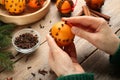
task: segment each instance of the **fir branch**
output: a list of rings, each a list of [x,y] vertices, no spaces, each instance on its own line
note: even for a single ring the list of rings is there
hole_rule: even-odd
[[[5,23],[1,21],[0,22],[0,26],[4,25]]]
[[[0,32],[8,31],[12,31],[14,29],[15,25],[13,24],[7,24],[0,26]]]
[[[8,70],[12,70],[13,68],[13,63],[10,59],[10,55],[12,55],[12,53],[8,52],[0,52],[0,66]]]
[[[0,48],[4,48],[8,47],[11,43],[11,38],[8,36],[0,34]]]
[[[5,24],[1,23],[0,30],[0,49],[3,48],[4,48],[8,47],[11,43],[11,36],[13,29],[14,31],[15,25],[13,24]]]
[[[0,53],[0,67],[4,68],[8,70],[12,70],[13,68],[13,63],[10,59],[10,55],[12,55],[12,53],[10,52],[6,52],[8,51],[4,52],[3,53],[2,49],[8,47],[11,43],[11,36],[13,29],[14,31],[15,25],[13,24],[7,24],[0,21],[0,50],[1,48]]]

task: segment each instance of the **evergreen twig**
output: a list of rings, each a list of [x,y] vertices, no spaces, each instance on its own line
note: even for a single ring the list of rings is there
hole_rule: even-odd
[[[0,21],[0,67],[4,68],[8,70],[12,70],[13,68],[13,63],[10,58],[10,55],[12,55],[12,53],[8,51],[4,51],[1,49],[8,47],[11,43],[11,36],[13,29],[14,31],[15,25],[13,24],[7,24]]]
[[[8,52],[0,52],[0,66],[3,67],[8,70],[12,70],[13,68],[13,63],[10,59],[10,55],[12,55],[12,53]]]

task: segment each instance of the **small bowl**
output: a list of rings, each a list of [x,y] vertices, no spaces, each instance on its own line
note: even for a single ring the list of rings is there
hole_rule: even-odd
[[[17,15],[14,16],[9,14],[6,10],[0,9],[0,20],[6,23],[13,23],[17,25],[24,25],[29,24],[35,22],[39,20],[47,14],[49,10],[51,0],[50,2],[50,0],[46,0],[46,1],[41,9],[38,10],[32,13],[31,13],[20,15],[17,16]]]
[[[37,48],[38,50],[38,48],[40,44],[40,36],[38,32],[32,29],[26,29],[28,28],[24,29],[23,29],[17,32],[13,35],[12,42],[13,45],[17,51],[25,54],[28,54],[34,52]],[[15,43],[16,38],[23,34],[26,34],[24,33],[29,33],[33,35],[33,36],[37,36],[37,39],[38,41],[33,47],[25,49],[18,47]]]

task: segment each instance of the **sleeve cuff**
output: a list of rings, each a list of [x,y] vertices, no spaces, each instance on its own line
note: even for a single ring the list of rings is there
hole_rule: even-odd
[[[119,46],[115,54],[114,55],[110,55],[110,56],[109,60],[111,64],[118,65],[120,66],[120,43]],[[119,38],[120,38],[120,37],[119,36]]]
[[[85,73],[81,74],[76,74],[64,76],[59,77],[57,80],[94,80],[94,75],[91,73]]]

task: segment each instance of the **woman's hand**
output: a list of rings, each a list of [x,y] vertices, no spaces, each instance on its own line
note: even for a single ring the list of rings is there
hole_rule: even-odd
[[[64,50],[59,47],[58,46],[54,40],[50,35],[47,35],[47,41],[50,48],[49,53],[49,64],[52,69],[57,75],[58,76],[70,75],[71,74],[84,73],[84,71],[81,66],[77,63],[77,59],[75,47],[73,43],[68,46],[64,47]]]
[[[87,40],[97,47],[98,48],[110,54],[111,55],[113,55],[116,51],[118,48],[120,41],[118,37],[114,34],[105,20],[101,18],[97,18],[88,16],[78,16],[80,17],[76,16],[78,17],[64,18],[63,19],[63,20],[68,22],[69,23],[73,25],[72,30],[72,31],[75,35],[79,35],[78,36],[83,38]]]

